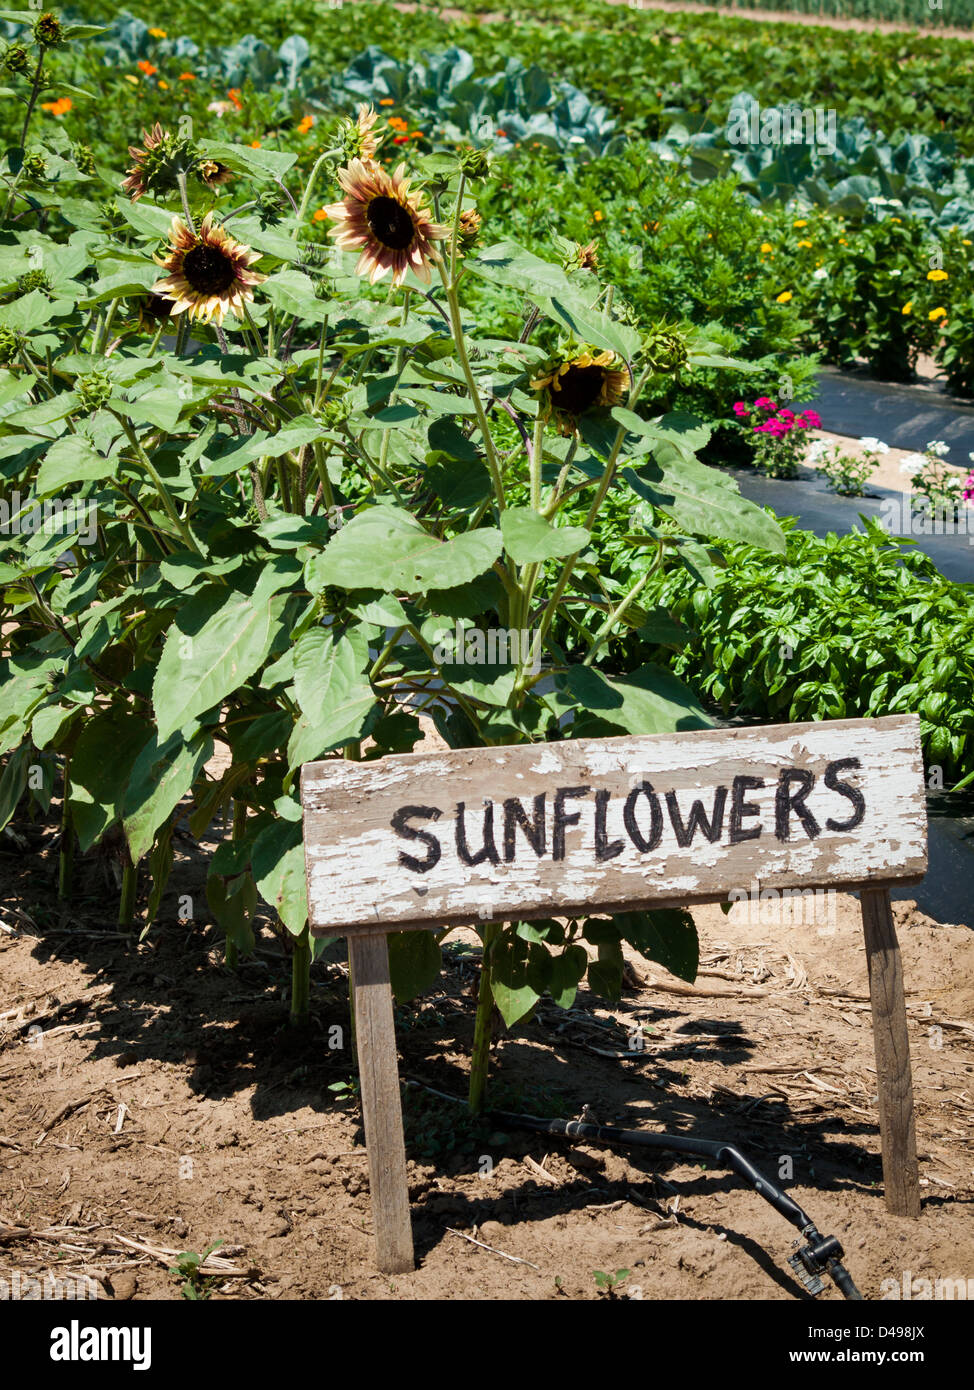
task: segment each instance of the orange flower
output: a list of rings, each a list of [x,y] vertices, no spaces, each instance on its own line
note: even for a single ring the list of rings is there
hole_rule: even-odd
[[[159,39],[167,37],[167,31],[161,28],[155,27],[149,29],[148,32],[152,37]]]
[[[179,80],[185,82],[195,80],[195,74],[187,71],[180,74],[179,76]]]
[[[257,140],[253,140],[255,141],[250,142],[250,147],[256,149],[261,148],[261,142]]]
[[[56,116],[61,116],[72,109],[73,104],[70,98],[63,97],[49,103],[42,103],[42,109],[47,111]]]
[[[410,139],[419,139],[423,138],[423,132],[416,130],[411,133]]]
[[[242,103],[240,100],[240,89],[233,88],[228,90],[227,95],[237,110],[242,110]]]
[[[313,125],[315,120],[314,116],[310,114],[306,114],[298,124],[297,129],[301,134],[305,134],[309,132]]]
[[[395,104],[394,99],[390,98],[384,98],[379,100],[379,106],[391,106]]]
[[[147,60],[137,60],[137,67],[147,76],[153,76],[158,70],[158,68]]]
[[[161,89],[168,90],[169,85],[164,79],[159,79],[157,86]]]
[[[328,219],[328,214],[324,208],[319,208],[314,213],[312,219],[315,222],[319,222]]]

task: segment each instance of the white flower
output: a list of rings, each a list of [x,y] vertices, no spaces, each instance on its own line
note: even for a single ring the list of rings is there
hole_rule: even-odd
[[[881,455],[889,452],[889,446],[875,437],[862,437],[860,441],[864,451]]]
[[[927,451],[939,457],[945,457],[950,451],[950,446],[945,442],[941,440],[935,440],[928,443],[926,447]]]
[[[903,272],[899,269],[893,269],[888,272],[891,277],[899,277]]]
[[[828,446],[824,440],[816,440],[811,445],[807,454],[807,462],[811,465],[817,464],[828,452]]]
[[[234,110],[234,103],[230,101],[216,100],[208,104],[207,110],[221,117]]]
[[[911,476],[915,476],[923,471],[927,464],[927,460],[924,455],[917,453],[913,453],[906,456],[900,464],[900,473]]]

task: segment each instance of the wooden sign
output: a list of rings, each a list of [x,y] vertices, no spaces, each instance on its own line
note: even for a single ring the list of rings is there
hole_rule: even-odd
[[[379,1269],[394,1273],[413,1267],[386,934],[390,931],[723,901],[737,888],[860,889],[874,1023],[886,1201],[896,1215],[920,1214],[912,1091],[902,974],[887,884],[919,882],[926,870],[926,809],[918,717],[902,716],[396,755],[372,762],[326,761],[304,765],[301,781],[310,926],[314,935],[348,935],[354,994],[357,1043]]]
[[[728,890],[758,880],[761,887],[848,886],[921,878],[926,868],[926,822],[918,721],[906,716],[870,719],[398,755],[370,763],[322,762],[303,768],[302,792],[312,932],[327,934],[550,916],[727,899]]]

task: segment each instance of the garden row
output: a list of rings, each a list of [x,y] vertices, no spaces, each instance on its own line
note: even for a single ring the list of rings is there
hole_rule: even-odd
[[[21,20],[23,61],[9,66],[23,124],[7,157],[0,253],[0,461],[7,509],[0,583],[4,652],[0,670],[0,824],[25,804],[46,816],[60,794],[60,893],[71,896],[73,853],[120,836],[125,860],[119,920],[152,922],[162,907],[181,816],[199,839],[222,817],[233,824],[209,863],[208,912],[225,932],[229,960],[251,948],[261,898],[293,948],[292,1015],[307,1017],[310,960],[297,773],[304,763],[327,756],[370,760],[417,746],[427,714],[452,748],[706,726],[716,711],[754,713],[762,687],[767,712],[797,717],[921,706],[927,758],[951,782],[973,770],[970,658],[941,663],[951,640],[970,652],[967,589],[940,583],[921,560],[901,567],[879,535],[835,543],[829,586],[814,580],[823,559],[705,462],[713,431],[687,404],[747,437],[729,406],[740,385],[782,375],[796,336],[794,294],[767,291],[777,249],[726,179],[687,201],[685,183],[621,150],[608,177],[634,209],[661,202],[627,278],[605,280],[590,238],[616,211],[585,205],[598,189],[599,166],[528,141],[492,175],[488,153],[463,138],[428,140],[379,96],[341,122],[288,104],[280,88],[228,90],[207,118],[148,129],[170,90],[143,67],[133,84],[148,131],[91,152],[85,125],[35,133],[74,115],[75,87],[42,87],[44,73],[84,66],[96,35],[31,11]],[[546,990],[567,1007],[585,971],[601,993],[618,992],[624,940],[690,979],[696,970],[696,932],[687,913],[648,913],[484,929],[486,960],[477,1037],[486,1036],[492,997],[512,1023]],[[406,999],[437,977],[440,940],[417,932],[392,939],[396,992]],[[234,139],[251,102],[286,103],[274,138]],[[779,669],[762,618],[736,614],[734,583],[779,618]],[[563,242],[521,224],[540,205],[562,209]],[[531,634],[504,662],[484,658],[485,633]],[[846,568],[869,588],[837,624]],[[736,222],[748,224],[722,259],[707,248]],[[710,302],[691,304],[706,270]],[[908,696],[895,683],[901,669],[915,682]]]

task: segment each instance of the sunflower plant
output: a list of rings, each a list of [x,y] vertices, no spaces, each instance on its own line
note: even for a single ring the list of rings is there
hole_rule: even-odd
[[[228,961],[252,948],[259,901],[270,906],[292,954],[291,1020],[307,1020],[310,960],[298,778],[302,763],[328,756],[371,760],[415,748],[430,720],[451,748],[705,726],[708,717],[681,681],[653,664],[609,677],[598,666],[609,637],[641,622],[638,598],[654,573],[677,565],[707,583],[709,539],[727,536],[780,552],[785,540],[772,518],[696,457],[709,431],[689,415],[650,416],[640,405],[659,374],[720,368],[726,361],[692,330],[668,324],[665,363],[653,325],[637,325],[580,248],[549,262],[507,241],[487,246],[475,196],[490,159],[477,149],[389,164],[365,105],[335,128],[307,178],[294,178],[294,154],[149,130],[114,170],[59,167],[56,183],[21,169],[7,185],[12,211],[0,235],[0,457],[9,507],[0,560],[3,631],[0,801],[7,819],[42,767],[46,799],[61,785],[60,887],[70,895],[74,854],[113,836],[124,847],[120,922],[161,920],[178,819],[200,838],[215,821],[230,826],[208,864],[207,912],[226,934]],[[688,914],[647,912],[563,923],[481,923],[484,954],[470,1093],[474,1109],[483,1102],[492,1004],[512,1026],[547,992],[567,1008],[582,977],[608,996],[621,987],[623,940],[691,980],[696,972],[696,934]],[[642,509],[631,543],[647,558],[630,586],[607,601],[597,586],[600,513],[623,493]],[[402,1001],[437,979],[442,932],[390,936],[395,991]],[[485,281],[522,297],[523,331],[507,339],[485,336],[465,305],[466,286]],[[527,635],[501,662],[484,657],[494,632]],[[566,624],[585,633],[586,651],[569,660],[556,635]],[[328,247],[308,234],[327,190]]]

